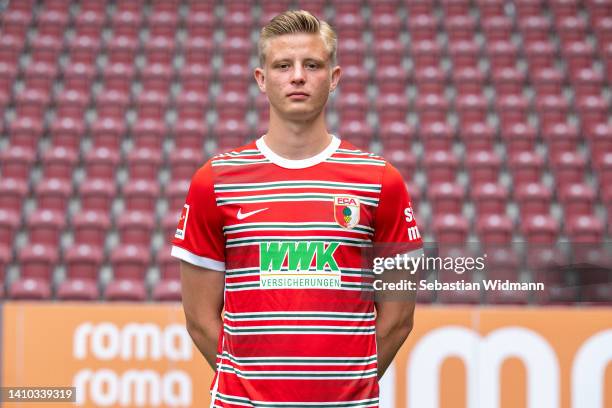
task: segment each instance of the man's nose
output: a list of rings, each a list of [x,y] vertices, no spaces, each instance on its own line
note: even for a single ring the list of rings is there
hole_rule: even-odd
[[[291,79],[292,83],[304,83],[305,81],[304,69],[300,65],[296,65],[293,70]]]

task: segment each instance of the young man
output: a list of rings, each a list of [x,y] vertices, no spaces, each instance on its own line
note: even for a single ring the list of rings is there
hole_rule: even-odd
[[[259,45],[261,65],[253,75],[270,102],[269,132],[249,145],[212,158],[194,175],[173,243],[172,254],[181,260],[183,304],[191,338],[216,373],[212,386],[212,406],[288,406],[378,407],[378,381],[411,330],[414,304],[406,302],[376,302],[362,293],[372,283],[372,273],[363,267],[362,250],[376,243],[397,243],[408,252],[423,246],[413,217],[409,196],[399,172],[382,158],[362,151],[326,131],[324,110],[329,94],[337,87],[342,71],[336,64],[336,35],[329,25],[304,11],[291,11],[280,14],[262,29]]]

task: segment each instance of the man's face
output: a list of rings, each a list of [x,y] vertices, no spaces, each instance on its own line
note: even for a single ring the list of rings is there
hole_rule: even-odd
[[[265,49],[265,62],[263,68],[255,69],[255,77],[261,90],[267,94],[272,109],[282,118],[289,120],[310,120],[319,115],[324,108],[330,92],[336,87],[340,76],[340,67],[331,67],[329,52],[322,38],[316,34],[299,33],[279,36],[269,40]]]

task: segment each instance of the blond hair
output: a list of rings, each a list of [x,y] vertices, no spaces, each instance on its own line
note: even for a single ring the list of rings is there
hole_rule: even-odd
[[[263,67],[265,60],[265,51],[268,40],[282,35],[300,33],[306,33],[319,34],[324,42],[329,52],[330,59],[332,66],[336,65],[337,43],[337,34],[327,22],[320,20],[309,12],[304,10],[290,10],[282,13],[276,16],[267,24],[261,30],[258,43],[258,54],[260,63]]]

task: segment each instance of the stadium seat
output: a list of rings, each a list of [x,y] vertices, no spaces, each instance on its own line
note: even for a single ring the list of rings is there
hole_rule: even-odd
[[[151,182],[157,182],[158,174],[162,161],[162,154],[161,150],[153,149],[146,147],[141,148],[136,148],[130,151],[127,157],[128,171],[130,180],[145,180]]]
[[[81,184],[79,191],[79,195],[81,199],[81,211],[98,211],[103,213],[107,213],[110,211],[112,203],[115,197],[117,188],[113,179],[105,179],[93,178],[89,181]]]
[[[477,67],[463,67],[463,68],[452,69],[452,82],[456,89],[458,95],[469,95],[473,94],[477,95],[482,93],[485,85],[485,75],[482,70]]]
[[[155,227],[155,214],[151,212],[137,211],[126,210],[117,217],[117,229],[119,233],[120,241],[122,246],[129,245],[136,245],[149,248]]]
[[[93,210],[87,210],[83,209],[73,216],[72,222],[74,241],[80,244],[84,244],[99,248],[103,248],[105,243],[107,232],[109,231],[111,224],[110,219],[108,215],[108,211],[104,212]]]
[[[510,245],[513,237],[513,226],[512,221],[509,216],[506,215],[494,214],[482,216],[479,213],[479,218],[476,224],[476,228],[480,241],[483,246],[496,245]]]
[[[11,247],[16,234],[20,224],[20,213],[13,211],[0,208],[0,247]]]
[[[53,147],[44,152],[42,160],[43,173],[46,179],[58,179],[66,181],[71,181],[73,171],[77,163],[78,159],[76,151],[61,146],[59,147]]]
[[[514,193],[515,199],[519,205],[520,211],[522,217],[528,217],[532,215],[545,214],[549,214],[552,200],[552,191],[542,183],[534,182],[530,183],[524,183],[517,186]]]
[[[178,180],[190,180],[198,168],[204,164],[205,160],[203,155],[200,151],[192,149],[174,149],[169,153],[170,172],[171,178],[174,182]]]
[[[508,201],[508,191],[504,186],[498,183],[481,183],[471,188],[471,196],[476,206],[476,210],[479,217],[483,216],[496,214],[500,215],[506,213],[506,205]]]
[[[30,172],[35,161],[35,152],[31,149],[19,146],[14,146],[10,145],[5,149],[0,151],[0,177],[4,178],[28,181],[30,176]]]
[[[420,127],[420,136],[426,151],[431,151],[442,150],[446,151],[451,150],[454,136],[454,132],[450,125],[444,122],[427,123]]]
[[[67,212],[69,200],[72,192],[72,185],[71,180],[56,179],[50,178],[52,179],[44,179],[36,185],[34,190],[36,195],[38,208],[55,211],[61,213]]]
[[[171,66],[169,65],[157,63],[151,63],[153,64],[148,64],[143,67],[140,73],[143,91],[156,91],[163,95],[168,95],[171,82],[174,74]]]
[[[466,241],[469,227],[467,219],[463,216],[459,214],[446,214],[435,217],[433,224],[433,228],[434,234],[438,243],[449,245],[463,245]]]
[[[46,93],[50,91],[58,72],[56,65],[42,61],[27,65],[24,70],[25,87],[28,89],[37,90]]]
[[[482,150],[480,151],[475,151],[468,154],[466,160],[466,165],[472,185],[476,185],[482,183],[497,182],[501,171],[501,158],[493,151]]]
[[[522,151],[512,154],[508,163],[515,185],[536,182],[540,182],[544,165],[543,159],[539,154],[527,151]]]
[[[127,63],[107,63],[103,70],[102,75],[104,87],[104,92],[116,91],[123,95],[129,94],[134,78],[135,70],[131,62]],[[100,94],[98,97],[98,108],[100,108],[100,101],[99,103]]]
[[[452,151],[438,150],[439,151],[427,152],[424,158],[424,167],[427,177],[428,183],[449,182],[454,182],[456,178],[459,164],[458,158],[454,155]]]
[[[538,246],[539,245],[550,245],[556,243],[559,233],[559,226],[556,220],[550,215],[539,214],[537,215],[529,216],[527,217],[523,216],[521,221],[522,231],[525,238],[528,243]]]
[[[459,136],[465,147],[467,152],[474,152],[484,150],[492,151],[494,148],[495,138],[495,131],[493,127],[483,122],[475,122],[461,127],[462,131],[459,132]]]
[[[132,178],[123,186],[123,193],[125,204],[125,210],[132,212],[139,212],[148,213],[153,215],[155,213],[156,201],[159,196],[159,184],[157,180],[133,179]]]
[[[583,182],[586,169],[586,163],[585,159],[581,154],[574,152],[564,152],[556,156],[551,156],[551,167],[554,174],[556,187],[560,189],[569,184]]]
[[[453,182],[443,182],[439,183],[429,183],[428,192],[429,199],[432,205],[433,213],[438,214],[461,214],[466,193],[464,188],[460,184]]]
[[[467,95],[458,95],[455,101],[456,110],[459,116],[459,124],[462,129],[468,128],[475,124],[485,123],[487,119],[488,104],[486,98],[480,94],[469,94]]]
[[[585,183],[570,183],[565,185],[560,189],[558,194],[560,203],[563,205],[566,219],[580,215],[589,215],[593,213],[596,196],[596,192],[592,187]]]
[[[97,148],[106,148],[112,151],[118,151],[126,131],[126,128],[122,120],[116,118],[106,117],[104,118],[100,118],[94,121],[91,125],[90,133],[92,137],[93,145]]]
[[[22,180],[0,177],[0,209],[12,211],[19,214],[25,201],[26,196],[28,192],[28,183]]]

